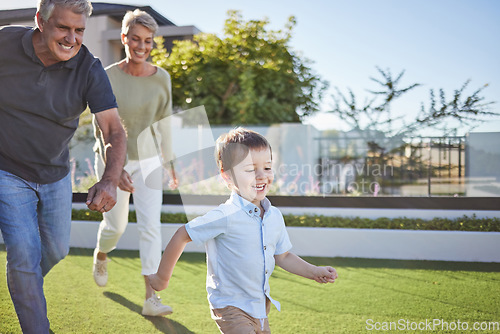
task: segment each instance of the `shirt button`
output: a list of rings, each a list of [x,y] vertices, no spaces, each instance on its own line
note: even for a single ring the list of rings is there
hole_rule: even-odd
[[[268,249],[267,248],[267,246],[264,246],[264,250]]]
[[[267,271],[266,269],[265,274],[268,274],[268,270]]]
[[[252,210],[249,210],[249,214],[253,213],[252,212]]]
[[[257,212],[258,212],[258,208],[255,208],[254,211]]]

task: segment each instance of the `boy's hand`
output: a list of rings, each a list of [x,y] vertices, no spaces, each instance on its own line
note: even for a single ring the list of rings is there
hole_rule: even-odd
[[[157,274],[154,274],[146,276],[149,284],[155,291],[160,291],[165,289],[166,288],[167,288],[169,282],[170,281],[161,279]]]
[[[323,266],[325,267],[316,267],[315,273],[314,280],[319,283],[334,283],[335,281],[338,277],[338,275],[336,271],[333,267],[327,266]]]

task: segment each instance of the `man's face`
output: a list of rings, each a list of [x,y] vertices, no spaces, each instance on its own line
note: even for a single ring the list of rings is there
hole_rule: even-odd
[[[37,15],[38,23],[44,44],[44,52],[38,55],[42,61],[47,66],[62,61],[67,61],[76,55],[80,49],[83,42],[83,37],[87,19],[86,14],[77,14],[67,8],[55,6],[52,14],[48,21],[44,21],[38,13]]]

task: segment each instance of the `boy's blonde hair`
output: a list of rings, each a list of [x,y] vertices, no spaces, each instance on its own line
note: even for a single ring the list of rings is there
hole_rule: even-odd
[[[139,9],[135,9],[134,11],[128,11],[125,15],[122,21],[122,25],[121,34],[127,35],[130,28],[134,27],[135,25],[139,24],[145,27],[151,31],[154,36],[158,28],[158,24],[152,16],[146,12]]]
[[[272,150],[270,145],[266,138],[257,132],[240,127],[238,127],[225,134],[221,135],[216,142],[215,158],[219,169],[221,172],[230,170],[244,159],[248,154],[251,149],[257,150],[269,148],[272,157]]]

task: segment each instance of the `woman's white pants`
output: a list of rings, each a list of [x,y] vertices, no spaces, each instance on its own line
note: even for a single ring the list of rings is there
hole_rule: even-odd
[[[161,229],[161,224],[160,219],[163,193],[161,189],[153,189],[146,186],[141,170],[139,161],[135,160],[130,160],[124,168],[131,176],[135,190],[132,195],[137,218],[137,227],[139,234],[139,249],[142,268],[142,275],[148,275],[156,273],[161,257],[162,248]],[[127,227],[128,221],[130,193],[117,188],[117,203],[110,211],[103,213],[103,219],[100,224],[97,237],[97,248],[100,252],[107,253],[115,249],[118,242]],[[104,170],[104,165],[100,156],[96,153],[96,168],[97,174],[100,178]]]

